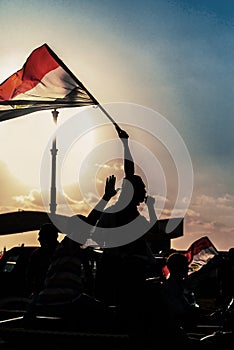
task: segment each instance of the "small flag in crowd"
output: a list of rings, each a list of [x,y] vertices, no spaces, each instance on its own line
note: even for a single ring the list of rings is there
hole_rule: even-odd
[[[13,74],[0,85],[0,121],[6,120],[25,115],[36,111],[50,109],[69,107],[80,107],[97,104],[97,102],[89,93],[83,85],[49,47],[46,43],[32,52],[21,69]]]
[[[207,236],[204,236],[192,243],[185,254],[188,259],[190,270],[191,272],[198,271],[201,267],[205,265],[216,255],[218,255],[218,251],[217,250],[213,244],[209,239]]]
[[[206,235],[197,240],[193,242],[186,252],[181,253],[183,254],[187,257],[189,266],[189,274],[199,270],[205,265],[215,256],[219,254],[217,250],[213,244]],[[169,270],[165,264],[162,269],[163,277],[168,278],[170,274]]]

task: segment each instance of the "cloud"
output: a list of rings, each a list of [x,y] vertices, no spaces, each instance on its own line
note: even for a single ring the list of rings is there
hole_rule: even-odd
[[[21,209],[27,209],[42,210],[43,208],[43,203],[40,191],[36,189],[31,189],[28,194],[24,195],[20,194],[22,195],[13,196],[13,198],[18,205]]]
[[[233,216],[234,206],[234,196],[230,194],[225,194],[221,196],[212,196],[203,194],[199,194],[194,197],[189,209],[186,214],[184,224],[184,235],[183,239],[178,239],[175,245],[181,245],[185,248],[195,240],[203,236],[208,236],[218,250],[227,250],[233,246],[234,238],[234,220]]]
[[[0,189],[0,212],[5,212],[14,210],[16,206],[16,202],[15,201],[14,196],[17,196],[21,194],[25,195],[29,192],[29,187],[25,185],[21,182],[14,176],[12,174],[7,166],[4,162],[0,161],[0,180],[1,184]]]

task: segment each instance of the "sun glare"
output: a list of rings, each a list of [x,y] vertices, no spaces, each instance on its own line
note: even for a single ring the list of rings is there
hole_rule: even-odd
[[[50,136],[55,129],[49,110],[48,112],[35,113],[32,115],[21,117],[14,120],[10,120],[0,124],[0,135],[2,147],[0,149],[0,159],[7,165],[9,170],[14,176],[17,179],[21,182],[26,185],[37,187],[39,186],[39,170],[41,155],[45,146]]]
[[[2,123],[0,123],[0,138],[1,142],[0,153],[0,159],[7,165],[8,169],[16,179],[25,185],[31,186],[36,188],[40,188],[40,176],[43,157],[47,157],[47,165],[44,167],[45,175],[50,183],[51,175],[51,167],[52,157],[51,152],[53,137],[54,133],[61,128],[74,112],[62,110],[59,114],[57,128],[54,122],[50,111],[37,112],[32,114]],[[76,129],[77,140],[71,140],[71,144],[64,155],[64,150],[60,149],[60,145],[64,147],[60,139],[65,137],[60,133],[57,137],[57,153],[56,158],[58,175],[62,169],[62,181],[63,185],[67,185],[77,181],[77,174],[79,163],[84,152],[88,152],[93,146],[93,134],[91,133],[79,138],[79,128]],[[61,157],[64,162],[61,169]]]

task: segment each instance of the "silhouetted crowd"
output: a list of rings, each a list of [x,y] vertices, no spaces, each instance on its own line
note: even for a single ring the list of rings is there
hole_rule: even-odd
[[[56,315],[66,320],[67,324],[79,330],[108,333],[113,332],[126,332],[130,337],[129,349],[152,348],[161,343],[164,347],[178,345],[180,349],[200,347],[218,349],[217,343],[212,343],[212,339],[203,342],[191,336],[197,325],[211,318],[209,311],[200,306],[193,289],[195,272],[192,279],[188,273],[189,266],[187,258],[181,252],[168,252],[162,260],[156,259],[147,238],[147,233],[153,230],[153,234],[157,234],[157,216],[153,209],[155,199],[147,195],[146,187],[141,177],[135,174],[134,163],[128,146],[128,134],[119,128],[118,133],[124,149],[124,176],[120,193],[115,189],[116,179],[114,175],[107,177],[103,196],[87,217],[77,214],[70,218],[66,223],[67,231],[62,241],[58,242],[59,229],[52,223],[44,224],[39,232],[40,246],[32,254],[28,272],[28,283],[30,302],[25,318],[25,325],[30,325],[35,315]],[[217,310],[224,313],[228,305],[233,315],[233,309],[230,305],[233,299],[234,273],[234,248],[230,248],[227,259],[216,258],[215,267],[219,267],[219,287],[222,291]],[[149,221],[139,212],[140,203],[145,203],[148,208]],[[165,264],[169,273],[166,278],[161,271]],[[114,196],[118,197],[114,204],[107,204]],[[229,327],[233,333],[233,322],[230,322]]]

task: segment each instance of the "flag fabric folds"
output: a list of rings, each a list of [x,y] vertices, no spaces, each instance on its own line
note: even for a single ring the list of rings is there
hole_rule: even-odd
[[[182,254],[186,256],[188,260],[189,270],[189,274],[199,270],[204,266],[215,256],[219,254],[219,253],[213,244],[206,235],[197,240],[193,242],[190,246],[187,251],[181,252]],[[168,278],[170,274],[169,270],[165,264],[162,269],[162,273],[165,278]]]
[[[46,43],[32,52],[21,69],[13,74],[0,85],[0,121],[11,119],[37,111],[50,109],[70,107],[80,107],[98,104],[97,102],[84,86],[50,48]]]
[[[217,250],[213,244],[209,239],[207,236],[204,236],[192,243],[191,245],[185,253],[186,256],[188,260],[190,269],[190,273],[193,272],[197,271],[202,267],[208,263],[214,256],[218,255],[218,251]]]

